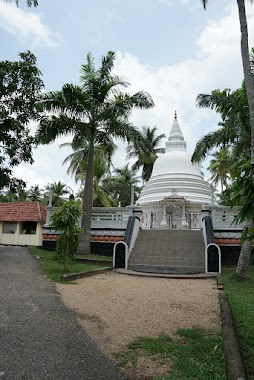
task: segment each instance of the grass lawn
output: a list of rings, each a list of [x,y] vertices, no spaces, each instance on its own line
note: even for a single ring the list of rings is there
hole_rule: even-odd
[[[153,380],[227,380],[226,367],[226,363],[223,351],[223,340],[222,333],[214,331],[207,331],[196,327],[191,329],[178,329],[175,337],[171,337],[163,335],[157,338],[150,338],[142,337],[137,339],[128,345],[128,350],[120,354],[116,354],[116,358],[120,367],[126,367],[138,368],[139,360],[143,361],[149,357],[158,363],[160,367],[155,366],[155,370],[152,377]],[[156,374],[156,369],[164,366],[164,374]]]
[[[254,380],[254,269],[252,266],[249,273],[250,279],[245,282],[237,282],[232,277],[235,269],[229,268],[223,268],[221,278],[224,285],[225,293],[227,297],[232,313],[235,322],[237,335],[239,340],[245,366],[247,370],[249,380]]]
[[[39,257],[43,272],[47,275],[47,277],[56,282],[63,283],[71,283],[69,282],[61,281],[60,277],[64,274],[82,272],[88,271],[104,267],[110,266],[107,261],[105,264],[96,264],[78,263],[70,264],[67,272],[63,272],[63,264],[53,259],[54,253],[56,252],[52,251],[44,250],[39,248],[33,247],[29,247],[29,250],[34,256]]]

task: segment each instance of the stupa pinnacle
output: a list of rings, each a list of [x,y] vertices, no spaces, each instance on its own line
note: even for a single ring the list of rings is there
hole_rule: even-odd
[[[168,140],[166,143],[166,152],[172,151],[173,150],[186,151],[186,142],[184,141],[184,137],[181,130],[177,119],[177,114],[175,110],[175,114],[173,123],[169,136]]]

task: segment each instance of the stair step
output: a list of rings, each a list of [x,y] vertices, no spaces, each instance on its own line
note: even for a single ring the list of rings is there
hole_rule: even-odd
[[[203,267],[205,266],[179,266],[181,265],[175,266],[168,266],[148,265],[133,265],[128,268],[131,270],[143,272],[154,273],[175,273],[180,274],[184,273],[188,274],[199,273],[204,273],[205,268]]]
[[[147,272],[162,273],[200,273],[204,272],[205,262],[205,248],[203,238],[201,231],[179,230],[175,231],[169,230],[141,230],[138,236],[134,247],[131,253],[128,264],[128,268],[134,270]]]

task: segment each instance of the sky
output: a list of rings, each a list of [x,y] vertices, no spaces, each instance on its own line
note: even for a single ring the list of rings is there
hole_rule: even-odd
[[[61,0],[39,0],[38,8],[27,8],[25,0],[20,0],[18,9],[12,1],[0,0],[0,60],[18,60],[18,53],[29,50],[36,56],[45,86],[45,91],[60,90],[64,83],[80,84],[80,67],[86,60],[87,53],[91,52],[98,68],[102,57],[110,50],[116,53],[114,73],[127,79],[130,85],[127,91],[131,94],[141,90],[148,92],[153,98],[155,105],[152,109],[140,111],[134,110],[130,118],[131,122],[140,129],[144,126],[157,127],[157,134],[163,133],[167,136],[160,145],[165,146],[173,121],[174,113],[176,109],[180,127],[187,142],[187,151],[191,155],[198,140],[204,135],[218,128],[219,116],[213,111],[196,107],[196,96],[201,93],[209,94],[212,90],[228,88],[234,90],[241,86],[243,75],[240,47],[240,31],[236,0],[215,0],[209,1],[205,12],[200,0],[95,0],[91,1],[77,0],[73,1]],[[14,169],[14,175],[27,182],[27,187],[38,185],[42,188],[46,185],[60,180],[76,192],[79,187],[71,177],[66,173],[67,167],[62,165],[63,160],[72,152],[68,149],[59,147],[60,143],[72,141],[70,136],[56,140],[53,144],[38,147],[33,154],[34,164],[22,164]],[[247,1],[246,6],[249,31],[249,47],[254,47],[254,6]],[[118,149],[113,159],[114,166],[118,168],[127,164],[126,153],[126,144],[117,141]],[[30,130],[35,131],[37,125],[32,125]],[[206,180],[209,174],[205,171]]]

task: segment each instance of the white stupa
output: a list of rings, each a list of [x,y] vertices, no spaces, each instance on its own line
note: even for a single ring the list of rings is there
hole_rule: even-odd
[[[141,195],[136,204],[141,207],[143,214],[143,227],[148,228],[152,227],[187,228],[200,227],[200,220],[199,216],[203,205],[211,202],[211,190],[209,184],[204,180],[198,165],[191,162],[191,156],[186,153],[186,144],[177,119],[176,111],[175,113],[173,124],[166,146],[165,154],[158,158],[155,162],[151,177],[142,190]]]

